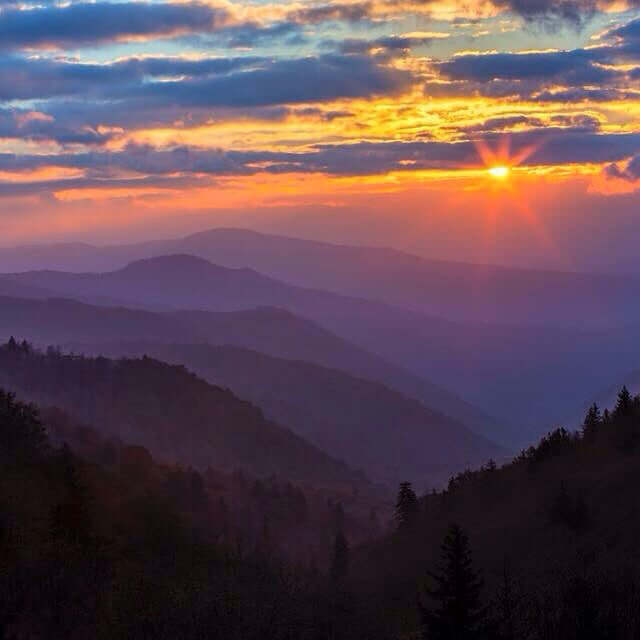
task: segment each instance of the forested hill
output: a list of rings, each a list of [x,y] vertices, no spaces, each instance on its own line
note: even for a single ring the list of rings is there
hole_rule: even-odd
[[[264,477],[274,475],[319,486],[340,486],[347,488],[366,485],[365,477],[324,453],[287,429],[267,420],[259,409],[225,389],[211,385],[180,366],[172,366],[150,358],[114,360],[65,355],[51,349],[44,353],[33,350],[29,345],[10,342],[0,348],[0,386],[17,391],[43,406],[57,406],[69,412],[75,419],[92,425],[102,433],[117,436],[128,442],[145,446],[160,459],[186,464],[202,469],[212,467],[222,470],[244,469],[255,475]]]
[[[428,574],[442,568],[439,546],[452,522],[459,524],[469,537],[474,569],[482,575],[484,584],[478,604],[488,608],[483,618],[492,633],[445,637],[571,640],[605,638],[630,640],[640,633],[640,549],[637,541],[640,530],[640,396],[634,397],[623,387],[611,412],[592,407],[585,417],[582,431],[574,433],[561,429],[551,432],[536,446],[523,451],[513,462],[500,468],[492,464],[453,476],[446,490],[419,497],[407,486],[399,494],[396,533],[362,551],[352,569],[353,588],[365,595],[369,616],[388,606],[378,623],[390,625],[389,637],[412,637],[420,631],[422,620],[417,602],[419,597],[437,609],[441,601],[425,597],[425,588],[435,589],[438,583]]]
[[[299,488],[279,489],[260,481],[228,507],[212,500],[226,476],[159,464],[139,447],[116,445],[55,412],[45,412],[47,424],[57,440],[68,440],[80,455],[51,447],[37,412],[0,390],[0,636],[9,638],[104,639],[321,640],[636,640],[640,633],[640,499],[640,399],[623,388],[611,413],[591,407],[578,434],[559,428],[501,468],[492,463],[452,477],[447,489],[418,497],[407,482],[399,489],[394,532],[371,528],[371,536],[356,536],[337,509],[325,508],[320,519],[307,522]],[[1,349],[2,372],[13,362],[14,378],[70,403],[71,392],[84,385],[106,395],[83,395],[78,414],[104,415],[120,424],[161,431],[176,414],[166,386],[158,382],[172,367],[148,359],[116,362],[37,353],[14,343]],[[230,508],[244,522],[258,503],[272,515],[283,502],[292,521],[284,531],[266,517],[251,540],[218,536]],[[309,552],[300,563],[288,564],[272,552],[293,533],[305,532],[329,551],[320,567]],[[209,404],[184,410],[183,429],[188,435]],[[140,374],[138,404],[127,386]],[[174,380],[177,398],[185,398],[184,389]],[[147,409],[149,399],[157,405],[153,414]]]
[[[378,383],[346,374],[341,371],[306,362],[276,358],[250,350],[229,346],[214,346],[198,344],[164,344],[146,341],[138,343],[128,342],[93,347],[93,353],[112,357],[149,355],[166,362],[183,364],[211,383],[227,388],[263,409],[268,417],[286,426],[327,453],[366,473],[373,480],[392,487],[404,480],[411,480],[418,487],[423,488],[442,485],[452,473],[471,465],[479,465],[492,458],[502,460],[508,457],[507,451],[465,428],[462,424],[426,407],[419,402]]]
[[[261,482],[243,474],[224,475],[212,470],[202,474],[188,468],[159,464],[143,448],[104,438],[58,410],[39,411],[0,390],[0,637],[15,640],[128,640],[139,639],[168,640],[206,638],[210,640],[313,640],[339,624],[331,604],[336,585],[327,577],[335,539],[357,536],[357,523],[325,496],[306,493],[289,483]]]

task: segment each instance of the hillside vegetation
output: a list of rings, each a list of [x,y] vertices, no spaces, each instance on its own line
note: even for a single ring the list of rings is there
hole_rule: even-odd
[[[0,348],[0,386],[16,391],[44,406],[58,406],[79,421],[92,425],[103,434],[117,436],[128,442],[145,446],[158,458],[193,466],[203,470],[210,466],[222,470],[242,469],[262,477],[277,475],[296,481],[349,488],[367,485],[364,477],[327,455],[292,432],[266,419],[258,408],[238,398],[230,391],[209,384],[181,366],[167,364],[150,358],[114,360],[65,355],[51,349],[44,353],[33,350],[27,343],[19,345],[12,341]]]

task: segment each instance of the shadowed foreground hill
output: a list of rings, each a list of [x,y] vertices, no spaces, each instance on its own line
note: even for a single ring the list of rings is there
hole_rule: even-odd
[[[12,335],[20,335],[41,345],[55,344],[62,345],[94,344],[140,340],[170,343],[203,343],[244,347],[277,357],[314,363],[382,383],[422,402],[428,407],[453,418],[480,434],[504,430],[496,421],[449,391],[378,357],[307,320],[281,309],[263,308],[232,312],[180,311],[167,313],[90,305],[60,298],[40,300],[0,297],[0,339],[7,339]]]
[[[172,366],[149,358],[113,361],[103,358],[91,359],[50,352],[43,354],[9,344],[0,349],[0,385],[19,392],[40,404],[61,407],[77,420],[91,424],[102,433],[119,437],[128,442],[145,446],[157,457],[204,469],[210,466],[223,470],[245,469],[255,475],[263,477],[275,475],[310,484],[348,487],[366,484],[364,477],[348,469],[344,463],[336,461],[288,430],[266,419],[258,408],[239,399],[230,391],[211,385],[179,366]]]
[[[315,640],[339,623],[331,606],[332,586],[326,576],[337,519],[349,539],[372,532],[360,523],[321,493],[307,492],[289,483],[264,482],[240,473],[228,475],[212,470],[202,473],[172,464],[160,464],[143,448],[104,437],[55,408],[39,411],[0,390],[0,637],[25,640],[144,640],[206,639],[211,640]]]
[[[147,354],[165,361],[183,364],[212,383],[226,387],[262,408],[268,417],[286,426],[331,455],[358,469],[362,468],[370,478],[394,485],[407,478],[424,487],[443,483],[453,472],[506,455],[504,450],[440,413],[428,409],[419,402],[377,383],[305,362],[274,358],[249,350],[229,346],[138,344],[128,343],[103,347],[97,350],[111,356]]]
[[[582,431],[574,433],[558,428],[501,469],[491,465],[453,477],[446,491],[422,496],[416,509],[393,536],[361,552],[353,588],[370,594],[370,615],[394,602],[395,613],[381,614],[380,625],[386,617],[395,621],[388,637],[409,637],[420,628],[419,611],[415,604],[422,584],[433,584],[426,572],[438,566],[439,544],[451,522],[459,523],[470,535],[475,566],[482,571],[485,581],[483,597],[495,627],[489,638],[575,639],[588,638],[632,639],[640,633],[640,553],[638,547],[640,516],[637,487],[640,482],[640,396],[632,397],[625,387],[619,394],[614,410],[602,413],[594,406],[585,417]]]
[[[640,401],[623,388],[613,412],[589,411],[581,435],[558,430],[502,468],[491,465],[453,477],[447,490],[417,498],[408,484],[400,487],[395,532],[350,547],[343,515],[334,519],[330,563],[319,569],[312,555],[293,569],[273,554],[274,534],[267,519],[257,545],[216,535],[225,520],[226,506],[214,503],[217,475],[199,473],[156,463],[138,447],[108,446],[92,433],[63,419],[64,430],[52,429],[58,439],[70,436],[82,458],[66,449],[50,449],[36,411],[0,391],[0,559],[0,633],[9,638],[68,640],[115,640],[197,638],[216,640],[397,640],[450,637],[478,640],[635,640],[640,632],[640,558],[637,541],[640,521],[636,488],[640,479]],[[459,615],[469,612],[469,579],[478,587],[473,602],[477,622],[470,633],[440,636],[424,634],[422,611],[441,602],[446,607],[452,585]],[[277,495],[260,482],[249,494],[264,507]],[[446,531],[462,531],[460,553],[449,543],[440,554],[440,544]],[[283,494],[295,498],[291,515],[299,512],[300,492],[292,487]],[[317,522],[321,539],[327,534],[325,521]],[[59,424],[60,412],[49,413]]]

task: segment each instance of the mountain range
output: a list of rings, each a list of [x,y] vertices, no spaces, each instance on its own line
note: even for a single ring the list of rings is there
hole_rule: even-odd
[[[75,420],[95,427],[100,433],[148,448],[159,459],[205,470],[210,467],[224,471],[244,470],[259,477],[278,476],[319,486],[366,487],[366,478],[320,450],[289,430],[265,418],[261,410],[236,396],[231,391],[209,384],[181,366],[167,364],[150,358],[110,360],[103,358],[94,359],[51,352],[44,354],[29,350],[13,349],[9,346],[0,350],[0,387],[15,392],[45,407],[54,406],[66,411]]]
[[[102,272],[118,269],[140,259],[173,254],[187,254],[202,257],[218,265],[233,268],[249,267],[275,279],[299,286],[326,290],[350,296],[374,299],[416,311],[460,321],[508,324],[543,324],[557,326],[610,327],[628,323],[631,319],[640,320],[640,305],[635,294],[640,288],[640,279],[625,275],[548,271],[450,261],[430,260],[390,248],[342,245],[260,233],[244,229],[223,228],[210,230],[175,239],[128,245],[98,247],[81,243],[22,247],[0,249],[0,272],[48,269],[79,272],[88,271]]]
[[[290,428],[296,433],[332,456],[344,461],[352,468],[361,469],[373,480],[393,487],[409,477],[417,486],[431,487],[447,480],[453,470],[484,463],[490,458],[503,459],[507,451],[467,429],[464,425],[382,384],[307,362],[281,359],[246,349],[231,346],[185,345],[142,342],[101,345],[95,352],[115,357],[149,355],[166,362],[182,364],[211,383],[226,388],[263,409],[267,417]]]
[[[463,420],[481,434],[513,447],[530,443],[567,415],[567,407],[581,407],[587,396],[637,366],[640,323],[617,327],[562,326],[525,324],[472,323],[448,320],[382,302],[290,285],[247,268],[228,268],[212,264],[201,258],[182,254],[143,259],[113,272],[79,274],[49,271],[17,273],[3,276],[32,290],[39,288],[104,305],[118,304],[155,310],[182,309],[196,319],[193,309],[213,311],[247,310],[266,304],[283,308],[309,322],[413,375],[417,379],[433,381],[487,414],[495,414],[498,420],[480,425]],[[414,388],[374,373],[370,365],[347,372],[377,380],[425,401]],[[426,397],[426,404],[442,412],[444,405]],[[513,415],[522,415],[522,406],[528,410],[515,426],[511,422]],[[344,369],[344,365],[323,360],[316,363]],[[269,355],[291,358],[292,354],[274,350]],[[240,345],[264,351],[259,345],[245,343]],[[562,386],[564,394],[561,398],[554,391]],[[209,318],[200,316],[198,321],[207,323]],[[178,339],[180,343],[193,341]]]

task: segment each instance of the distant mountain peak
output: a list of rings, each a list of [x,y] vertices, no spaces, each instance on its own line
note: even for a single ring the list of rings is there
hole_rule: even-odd
[[[147,258],[130,262],[120,271],[127,272],[150,269],[155,269],[162,266],[169,266],[173,268],[180,267],[216,268],[227,271],[227,268],[217,266],[203,258],[183,253],[172,254]]]
[[[255,274],[256,276],[265,277],[254,270],[247,267],[235,268],[222,266],[214,263],[204,258],[185,253],[176,253],[141,259],[131,262],[115,273],[135,273],[156,272],[164,269],[171,270],[172,273],[183,273],[186,271],[195,271],[199,273],[210,275],[213,274],[239,274],[246,273]]]

